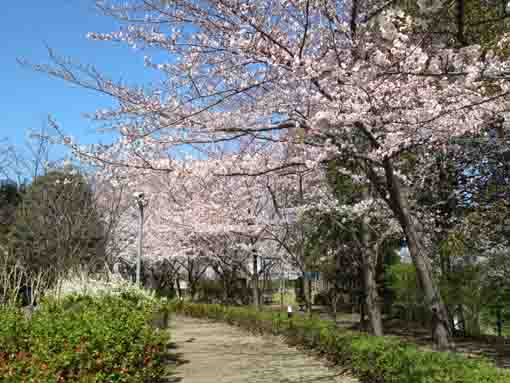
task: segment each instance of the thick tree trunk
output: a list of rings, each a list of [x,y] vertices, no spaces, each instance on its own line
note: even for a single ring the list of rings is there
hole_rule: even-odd
[[[424,248],[422,238],[415,225],[407,204],[406,198],[403,194],[400,182],[394,172],[393,166],[390,159],[386,159],[384,163],[386,180],[391,204],[390,206],[397,218],[406,236],[409,252],[416,270],[419,281],[424,293],[426,301],[432,313],[435,318],[433,332],[436,343],[442,349],[447,349],[450,345],[450,338],[451,332],[448,313],[439,291],[433,278],[429,263],[424,252]]]
[[[369,218],[365,215],[362,220],[362,263],[362,272],[365,302],[370,326],[370,331],[373,335],[382,336],[383,332],[382,318],[379,295],[378,296],[376,277],[376,270],[378,261],[377,257],[377,253],[371,243],[371,233],[369,227]],[[364,192],[364,198],[369,198],[368,192]]]
[[[253,301],[253,305],[256,311],[260,310],[259,282],[258,263],[258,255],[254,250],[252,257],[252,267],[253,271],[252,276],[252,285]]]
[[[383,331],[382,318],[379,298],[375,276],[375,266],[368,260],[363,263],[363,277],[365,293],[365,302],[367,310],[367,313],[370,324],[370,332],[374,335],[379,336],[383,336]]]

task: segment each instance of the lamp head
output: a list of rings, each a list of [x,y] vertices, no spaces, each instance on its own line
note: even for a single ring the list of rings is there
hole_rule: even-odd
[[[144,193],[142,192],[135,192],[134,194],[133,192],[133,197],[136,199],[143,199],[144,197]]]

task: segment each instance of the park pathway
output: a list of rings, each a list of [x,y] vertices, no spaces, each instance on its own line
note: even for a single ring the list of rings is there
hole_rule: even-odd
[[[339,370],[327,367],[320,361],[296,349],[285,344],[278,338],[270,335],[256,336],[227,324],[179,316],[172,319],[171,330],[172,341],[177,361],[176,371],[171,378],[171,382],[194,383],[311,383],[355,383],[354,379],[340,374]]]

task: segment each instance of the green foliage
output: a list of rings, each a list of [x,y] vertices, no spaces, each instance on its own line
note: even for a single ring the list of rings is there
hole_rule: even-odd
[[[402,312],[400,316],[404,316],[408,320],[415,320],[417,316],[423,313],[423,308],[424,300],[423,295],[419,287],[415,268],[412,264],[398,263],[387,268],[385,277],[388,288],[391,291],[394,298],[394,307],[399,307]]]
[[[509,21],[505,14],[506,1],[495,2],[496,4],[485,1],[473,0],[468,0],[466,3],[466,31],[468,42],[477,43],[488,48],[493,48],[504,33],[507,33],[510,29]],[[508,49],[506,53],[508,54]]]
[[[409,14],[413,16],[423,18],[429,21],[427,28],[444,36],[449,34],[448,44],[453,46],[478,44],[485,48],[490,48],[494,46],[504,33],[508,32],[510,28],[509,18],[505,9],[507,2],[502,0],[489,1],[471,0],[463,0],[463,32],[462,36],[458,34],[459,26],[459,11],[457,6],[460,1],[450,2],[444,2],[441,10],[427,15],[422,14],[419,10],[418,2],[414,0],[400,0],[399,2],[402,8]]]
[[[20,312],[14,309],[4,309],[0,318],[0,374],[6,382],[30,382],[50,383],[71,382],[158,382],[164,374],[164,360],[168,336],[166,332],[161,332],[151,326],[151,321],[160,307],[130,294],[123,296],[104,296],[100,298],[84,296],[69,296],[64,301],[47,300],[28,322]]]
[[[225,321],[256,332],[277,334],[285,336],[289,343],[298,344],[314,348],[327,355],[335,361],[347,367],[364,383],[505,383],[510,381],[510,373],[496,368],[490,363],[484,360],[471,360],[461,356],[443,352],[426,351],[405,343],[394,337],[376,337],[360,333],[337,330],[331,322],[315,318],[293,317],[291,320],[279,313],[259,312],[245,308],[236,308],[217,305],[209,305],[174,302],[171,307],[177,312],[191,316]]]
[[[95,271],[94,265],[104,266],[104,231],[99,211],[95,203],[92,190],[86,179],[73,169],[54,170],[43,176],[38,177],[28,186],[21,202],[17,207],[15,219],[12,230],[11,247],[16,250],[16,255],[26,269],[34,274],[40,271],[52,271],[54,277],[61,274],[78,265],[86,265],[90,271]]]
[[[24,187],[11,182],[4,182],[0,182],[0,243],[5,241],[8,234],[14,221],[16,208],[19,204],[21,202],[24,191]]]
[[[446,304],[453,309],[461,305],[463,308],[463,314],[465,321],[466,333],[475,335],[480,334],[481,330],[479,320],[481,312],[489,291],[484,288],[482,267],[479,265],[464,265],[449,273],[448,278],[444,278],[441,282],[440,286]]]
[[[21,311],[13,307],[3,306],[0,305],[0,362],[2,359],[2,353],[10,354],[18,352],[26,348],[24,335],[27,330],[27,324]]]

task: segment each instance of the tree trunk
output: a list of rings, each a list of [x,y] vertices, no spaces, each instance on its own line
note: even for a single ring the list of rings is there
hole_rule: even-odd
[[[364,263],[362,268],[365,293],[365,302],[367,310],[367,313],[370,325],[370,333],[377,336],[383,336],[383,330],[381,310],[375,277],[375,266],[367,259]],[[365,258],[369,258],[368,254]]]
[[[334,319],[335,325],[337,322],[337,308],[339,297],[339,292],[335,289],[332,295],[331,301],[332,305],[333,321]]]
[[[364,331],[366,326],[365,325],[365,299],[361,298],[358,303],[359,304],[360,322],[360,331]]]
[[[456,8],[457,14],[456,13],[457,35],[457,39],[459,44],[463,47],[467,45],[467,42],[465,34],[465,0],[457,0],[456,3]]]
[[[193,302],[195,299],[196,288],[195,284],[196,282],[193,275],[194,269],[194,265],[193,262],[189,268],[188,275],[188,288],[190,299]]]
[[[280,309],[283,314],[284,311],[284,281],[283,276],[281,276],[280,285]]]
[[[497,328],[497,333],[498,337],[501,337],[502,335],[502,322],[503,324],[502,317],[502,310],[503,309],[499,308],[497,310],[497,320],[496,324]]]
[[[373,335],[382,336],[383,332],[382,318],[379,295],[377,290],[376,271],[378,261],[377,253],[371,243],[371,233],[369,227],[369,218],[365,215],[362,220],[362,263],[363,284],[365,301],[370,327],[370,331]],[[368,191],[363,193],[366,200],[369,196]]]
[[[255,310],[259,311],[260,309],[259,284],[258,263],[258,254],[254,250],[252,257],[252,266],[253,270],[252,277],[252,285],[253,301],[253,305],[255,309]]]
[[[312,280],[310,279],[308,279],[308,306],[307,308],[309,317],[313,316],[312,315],[313,302],[312,289]]]
[[[397,218],[406,236],[410,255],[414,264],[421,287],[422,286],[427,304],[430,310],[436,317],[433,330],[434,337],[439,348],[444,349],[450,347],[450,338],[451,332],[448,313],[439,291],[433,278],[429,263],[424,252],[423,242],[421,236],[416,227],[408,207],[406,198],[403,194],[400,182],[394,172],[393,166],[390,159],[385,159],[384,162],[386,181],[390,199],[390,207]]]
[[[177,292],[180,299],[182,299],[183,298],[182,291],[180,284],[180,280],[178,276],[175,281]]]
[[[304,273],[303,278],[303,284],[304,294],[306,306],[306,311],[309,317],[311,317],[312,313],[312,298],[311,279],[306,276],[308,274]]]
[[[227,280],[228,277],[224,275],[223,280],[223,290],[222,294],[223,296],[223,304],[226,305],[228,304],[229,298],[229,283]]]
[[[194,283],[193,284],[189,284],[189,293],[190,299],[193,303],[195,301],[196,289],[196,287]]]

